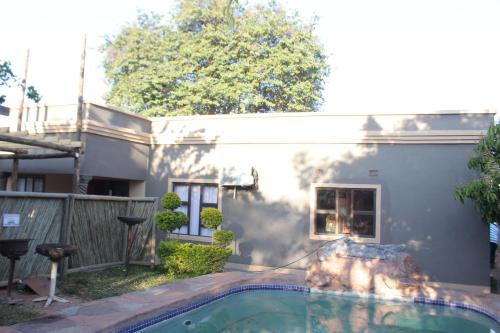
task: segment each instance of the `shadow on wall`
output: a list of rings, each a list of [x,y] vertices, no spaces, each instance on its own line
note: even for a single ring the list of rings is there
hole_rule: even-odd
[[[455,187],[469,180],[474,175],[465,167],[474,147],[469,144],[357,144],[339,157],[334,157],[326,150],[319,155],[311,149],[298,150],[291,157],[296,178],[300,192],[309,193],[311,183],[381,184],[382,188],[381,197],[381,243],[404,244],[424,273],[429,275],[431,280],[437,281],[481,285],[488,285],[488,264],[487,231],[470,203],[463,205],[453,199],[453,191]],[[323,243],[309,239],[309,209],[287,200],[271,201],[259,190],[238,192],[238,200],[230,202],[230,210],[225,210],[230,229],[234,231],[236,240],[236,255],[232,257],[231,262],[269,266],[283,265],[312,251]],[[414,124],[408,120],[401,122],[395,130],[408,130],[423,131],[431,129],[444,130],[446,116],[415,116]],[[463,115],[450,120],[459,129],[485,129],[488,125],[486,117]],[[368,117],[364,128],[372,130],[383,127],[372,117]],[[233,192],[225,190],[223,204],[226,209]],[[290,267],[303,267],[307,265],[306,258]],[[327,149],[335,149],[340,146],[327,145]]]

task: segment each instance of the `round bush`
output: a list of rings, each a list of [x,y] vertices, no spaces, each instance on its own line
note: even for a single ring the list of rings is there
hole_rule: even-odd
[[[156,222],[160,230],[167,233],[172,233],[176,229],[180,228],[185,224],[187,224],[188,220],[187,216],[182,212],[176,212],[169,210],[165,211],[159,212],[156,215]]]
[[[216,244],[218,244],[222,246],[227,246],[230,244],[234,237],[233,232],[229,230],[218,230],[213,233],[213,238]]]
[[[176,193],[172,192],[169,192],[165,193],[161,200],[162,202],[163,207],[170,210],[174,210],[180,207],[182,203],[179,197]]]
[[[210,229],[215,229],[221,224],[223,217],[223,215],[218,209],[214,208],[204,208],[201,213],[200,216],[203,223],[203,226]]]

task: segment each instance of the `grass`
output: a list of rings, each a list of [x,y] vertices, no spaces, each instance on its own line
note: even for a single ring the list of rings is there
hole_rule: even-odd
[[[0,326],[12,325],[17,323],[34,319],[41,315],[37,312],[23,308],[22,306],[16,305],[0,304]]]
[[[164,269],[160,268],[152,269],[145,266],[131,265],[129,269],[129,274],[125,277],[125,271],[123,266],[114,267],[99,271],[68,274],[64,278],[58,279],[58,287],[63,294],[76,296],[85,300],[92,300],[115,296],[134,291],[142,290],[170,282],[174,279],[166,273]]]

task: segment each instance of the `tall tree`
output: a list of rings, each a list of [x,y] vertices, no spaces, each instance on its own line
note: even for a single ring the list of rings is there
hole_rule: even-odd
[[[301,22],[297,15],[290,15],[281,7],[274,2],[254,7],[244,6],[236,1],[232,2],[228,16],[228,0],[179,0],[177,8],[168,22],[163,24],[163,18],[156,14],[140,14],[135,22],[123,28],[116,37],[108,37],[103,48],[105,55],[104,67],[112,89],[106,97],[109,103],[134,111],[154,116],[166,115],[215,114],[255,112],[316,111],[322,101],[321,94],[328,67],[324,50],[313,35],[314,25]]]
[[[500,222],[500,125],[493,124],[489,129],[486,136],[475,146],[474,154],[467,164],[469,169],[478,171],[478,177],[466,184],[457,188],[454,194],[455,198],[463,203],[467,198],[474,202],[482,217],[483,221],[490,223],[495,222]]]

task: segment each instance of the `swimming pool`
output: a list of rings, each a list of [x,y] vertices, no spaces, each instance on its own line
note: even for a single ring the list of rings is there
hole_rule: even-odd
[[[372,333],[384,332],[431,333],[461,332],[466,333],[500,333],[500,326],[493,320],[476,312],[444,306],[417,304],[409,302],[393,302],[371,299],[340,296],[321,293],[305,293],[306,288],[293,288],[288,291],[278,290],[259,290],[258,287],[219,294],[218,300],[208,299],[167,313],[162,317],[171,319],[159,322],[162,318],[156,317],[120,331],[125,332],[136,332],[142,327],[148,327],[139,331],[145,333],[176,332],[236,332],[240,333],[261,332],[336,332],[351,333],[355,332]]]

